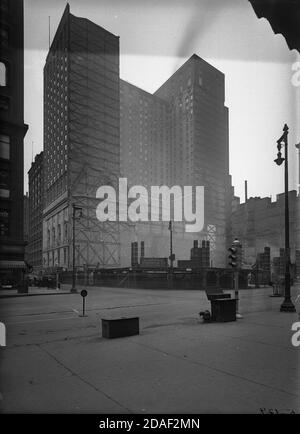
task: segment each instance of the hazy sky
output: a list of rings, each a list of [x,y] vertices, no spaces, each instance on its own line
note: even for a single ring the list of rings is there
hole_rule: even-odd
[[[292,64],[300,59],[297,50],[290,51],[282,35],[274,35],[267,20],[257,18],[248,0],[69,0],[72,14],[87,18],[120,37],[120,77],[152,93],[194,53],[203,58],[225,74],[225,100],[229,110],[230,169],[236,194],[244,201],[244,180],[248,179],[248,196],[274,196],[284,191],[283,166],[277,167],[273,161],[277,153],[276,140],[281,136],[284,123],[289,124],[290,189],[296,189],[298,181],[298,159],[294,144],[300,142],[300,129],[296,122],[297,116],[296,93],[299,101],[300,88],[292,85]],[[25,34],[25,122],[30,125],[25,140],[25,184],[32,159],[32,141],[34,155],[43,149],[43,70],[49,42],[48,21],[51,16],[51,41],[54,35],[66,4],[64,0],[24,0]]]

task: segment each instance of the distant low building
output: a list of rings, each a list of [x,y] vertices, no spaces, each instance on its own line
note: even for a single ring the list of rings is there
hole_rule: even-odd
[[[254,264],[256,260],[257,254],[263,251],[265,247],[270,247],[270,252],[271,258],[278,256],[278,252],[280,248],[284,248],[285,242],[285,213],[284,194],[279,194],[274,202],[269,198],[252,197],[245,202],[237,206],[236,210],[232,215],[232,232],[241,242],[243,246],[244,258],[246,262]],[[300,248],[300,197],[295,190],[289,192],[290,230],[290,238],[291,260],[295,262],[295,251]]]

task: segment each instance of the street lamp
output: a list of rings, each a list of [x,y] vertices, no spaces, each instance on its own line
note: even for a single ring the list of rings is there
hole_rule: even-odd
[[[285,183],[285,298],[282,304],[281,303],[280,311],[287,312],[295,312],[296,310],[294,305],[291,299],[290,276],[290,256],[289,233],[289,203],[288,180],[288,132],[289,128],[285,123],[283,130],[284,131],[281,137],[277,141],[277,148],[278,150],[277,157],[274,161],[279,167],[285,160],[285,177],[284,175]],[[285,153],[285,158],[282,158],[281,149],[284,145]]]
[[[76,284],[76,278],[75,255],[75,225],[76,215],[76,211],[78,211],[82,212],[82,208],[77,206],[74,204],[72,204],[72,222],[73,236],[72,238],[73,250],[72,273],[72,283],[71,292],[73,293],[77,293]]]
[[[172,222],[170,219],[168,228],[170,232],[170,257],[169,255],[170,263],[170,268],[171,274],[173,271],[173,263],[175,259],[175,254],[173,252],[173,227]]]

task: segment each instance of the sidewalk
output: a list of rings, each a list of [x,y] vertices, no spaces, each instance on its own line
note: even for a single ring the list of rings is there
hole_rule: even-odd
[[[61,285],[60,289],[47,288],[31,287],[28,288],[28,293],[20,293],[15,289],[7,289],[5,290],[1,289],[0,292],[0,299],[2,298],[21,297],[25,297],[39,295],[51,295],[66,294],[70,293],[70,290],[65,287],[69,285]]]
[[[300,347],[294,347],[291,343],[291,325],[298,320],[298,314],[278,312],[283,299],[269,297],[270,289],[246,291],[241,294],[241,310],[244,319],[228,323],[203,323],[198,314],[200,310],[210,307],[204,293],[195,291],[155,291],[118,288],[99,288],[90,291],[87,300],[87,317],[80,317],[77,312],[70,313],[75,306],[80,306],[81,297],[60,297],[57,311],[52,310],[57,298],[51,298],[51,311],[48,305],[50,298],[39,298],[18,300],[18,307],[26,302],[22,311],[18,310],[15,317],[7,318],[8,344],[6,348],[0,348],[1,364],[2,412],[13,412],[132,413],[144,414],[155,413],[259,413],[264,409],[277,409],[280,413],[300,412]],[[101,318],[111,315],[120,317],[140,316],[140,334],[132,337],[113,339],[102,339]],[[6,300],[7,307],[14,304],[14,300]],[[299,293],[300,288],[296,287],[293,296]]]

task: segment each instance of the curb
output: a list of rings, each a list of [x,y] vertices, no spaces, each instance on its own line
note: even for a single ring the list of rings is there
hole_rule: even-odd
[[[56,295],[60,295],[75,294],[77,293],[65,292],[58,292],[56,293],[53,292],[49,293],[29,293],[11,294],[0,295],[0,299],[3,298],[15,298],[22,297],[39,296],[43,296]]]

